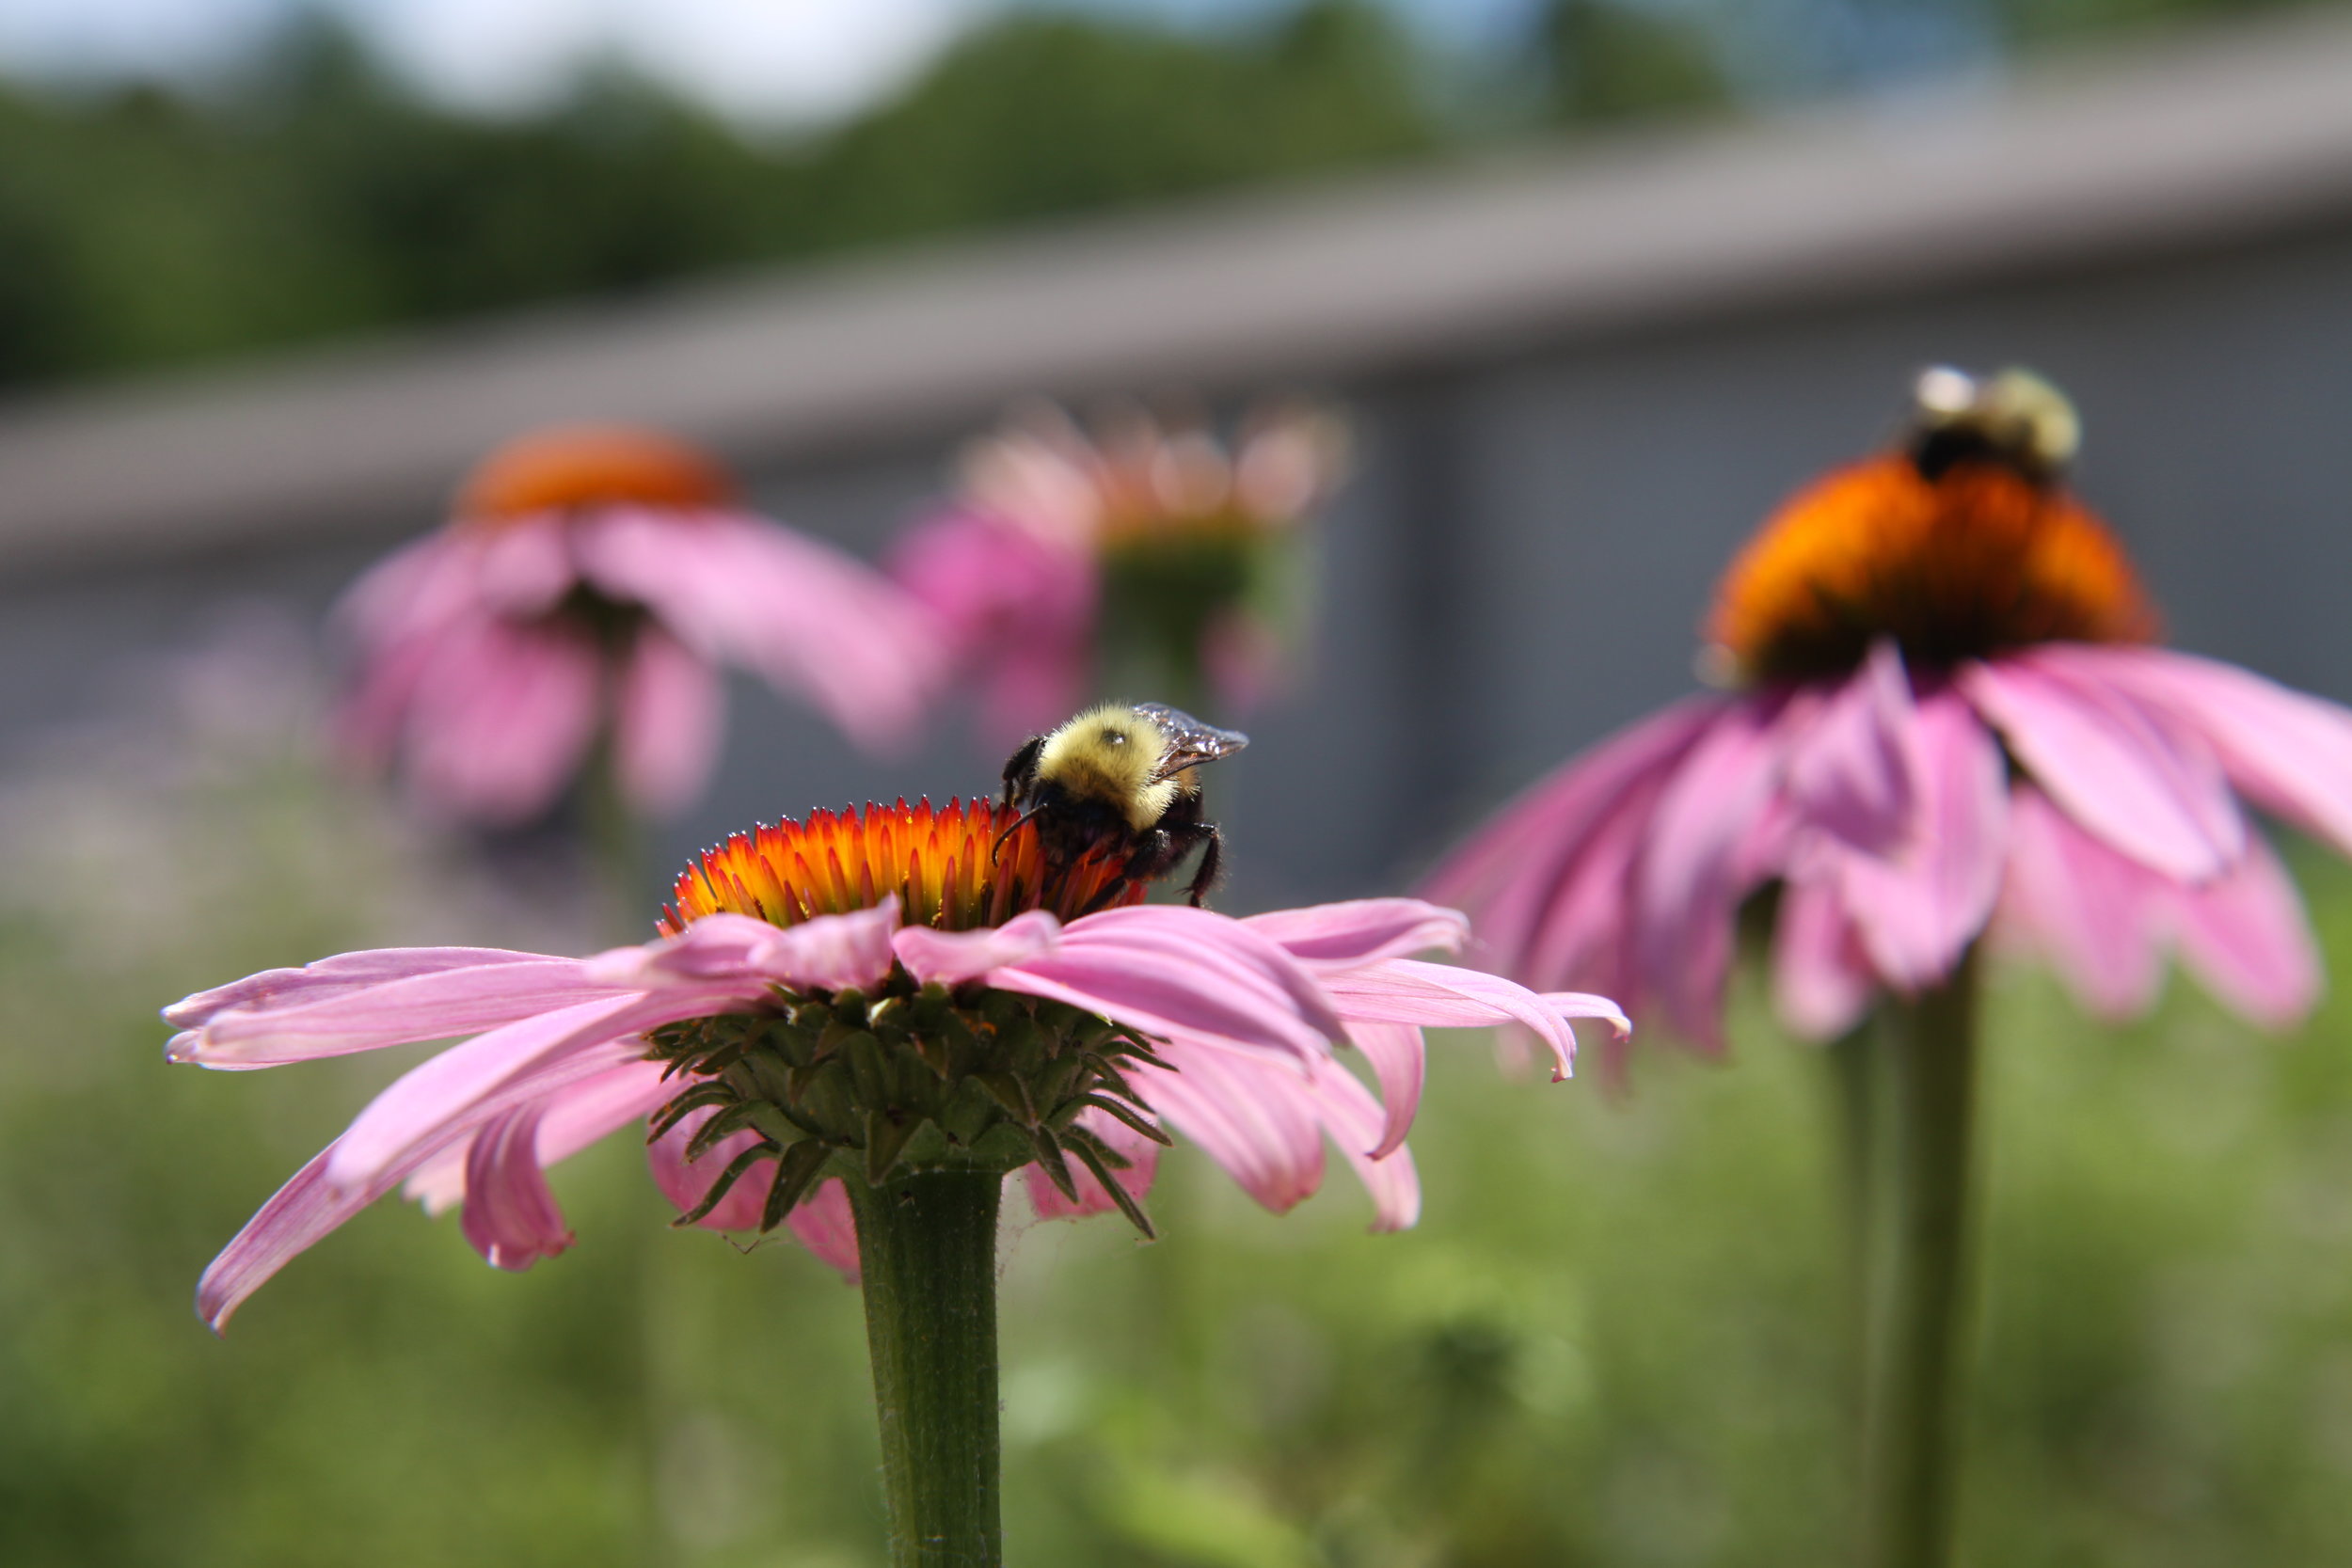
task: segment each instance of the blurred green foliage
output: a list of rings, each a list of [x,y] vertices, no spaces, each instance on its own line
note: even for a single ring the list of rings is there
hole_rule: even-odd
[[[230,96],[208,102],[145,87],[77,103],[0,92],[0,384],[83,376],[548,299],[628,291],[691,273],[1037,217],[1409,153],[1435,144],[1439,135],[1397,28],[1359,0],[1320,0],[1263,32],[1216,40],[1080,18],[1013,15],[974,33],[892,102],[804,144],[763,146],[641,81],[591,79],[559,110],[518,121],[470,119],[434,108],[390,85],[345,35],[317,22],[283,40]]]
[[[880,1495],[857,1297],[799,1249],[674,1231],[626,1136],[557,1173],[580,1244],[522,1276],[483,1267],[454,1229],[388,1201],[292,1264],[215,1342],[189,1311],[197,1273],[254,1207],[403,1063],[363,1058],[242,1075],[166,1067],[156,1003],[257,967],[384,941],[561,942],[349,793],[247,733],[209,753],[166,745],[0,806],[0,1560],[23,1568],[707,1564],[878,1564]],[[1013,1242],[1004,1288],[1009,1538],[1023,1563],[1187,1568],[1393,1568],[1806,1563],[1836,1560],[1848,1485],[1830,1106],[1820,1060],[1773,1037],[1748,996],[1728,1062],[1644,1050],[1625,1091],[1499,1076],[1480,1036],[1440,1037],[1415,1147],[1429,1199],[1418,1231],[1373,1238],[1346,1174],[1290,1217],[1263,1215],[1192,1151],[1171,1156],[1153,1203],[1167,1240],[1143,1247],[1116,1220],[1031,1226]],[[2095,1029],[2038,974],[2003,972],[1990,1008],[1988,1268],[1964,1533],[1969,1561],[2029,1567],[2289,1568],[2352,1561],[2352,1004],[2335,1001],[2297,1037],[2257,1038],[2183,984],[2147,1023]],[[2352,871],[2300,858],[2335,974],[2352,967]]]

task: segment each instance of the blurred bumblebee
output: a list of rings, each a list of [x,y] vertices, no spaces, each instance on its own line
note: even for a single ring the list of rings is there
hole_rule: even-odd
[[[1125,857],[1118,883],[1156,880],[1171,874],[1196,847],[1203,853],[1185,893],[1196,908],[1220,874],[1222,839],[1216,825],[1203,819],[1198,766],[1235,753],[1248,743],[1247,736],[1206,723],[1168,705],[1108,704],[1084,711],[1048,734],[1033,737],[1009,758],[1003,772],[1005,803],[1022,812],[1020,822],[1034,822],[1049,865],[1063,870],[1090,856]]]

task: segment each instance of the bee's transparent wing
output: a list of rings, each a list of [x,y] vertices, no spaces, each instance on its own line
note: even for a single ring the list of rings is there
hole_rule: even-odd
[[[1147,703],[1135,705],[1135,711],[1152,721],[1168,738],[1155,778],[1164,779],[1200,764],[1228,756],[1248,745],[1248,736],[1240,732],[1216,727],[1168,705]]]

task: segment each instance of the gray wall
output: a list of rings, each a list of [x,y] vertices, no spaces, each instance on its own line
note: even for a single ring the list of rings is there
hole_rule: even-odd
[[[2352,228],[2235,250],[1826,309],[1526,346],[1512,359],[1432,365],[1336,390],[1359,421],[1359,471],[1328,517],[1313,683],[1252,721],[1253,749],[1227,769],[1220,810],[1232,834],[1236,905],[1372,892],[1425,861],[1452,832],[1575,748],[1689,687],[1694,626],[1724,557],[1775,501],[1821,467],[1858,454],[1891,427],[1909,372],[1934,358],[1979,366],[2030,362],[2069,388],[2087,415],[2080,486],[2136,550],[2181,644],[2247,662],[2310,689],[2352,699],[2352,640],[2342,607],[2352,574],[2343,432],[2352,414]],[[262,599],[313,618],[385,538],[0,583],[0,768],[49,725],[123,694],[122,657],[191,640],[229,604]],[[986,789],[997,764],[953,730],[898,764],[863,760],[804,714],[739,681],[725,772],[712,798],[665,835],[669,861],[748,820],[876,795]],[[753,474],[755,494],[779,516],[871,553],[945,477],[947,453],[923,449]]]

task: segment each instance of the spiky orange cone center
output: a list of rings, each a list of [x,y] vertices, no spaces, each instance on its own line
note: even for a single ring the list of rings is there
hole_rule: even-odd
[[[477,467],[459,489],[453,513],[460,526],[493,527],[529,516],[572,512],[598,506],[635,505],[687,514],[724,507],[736,500],[735,487],[716,464],[692,447],[657,433],[622,427],[573,427],[536,432],[509,442]]]
[[[1706,628],[1708,639],[1747,679],[1805,678],[1841,673],[1859,665],[1873,641],[1892,637],[1914,665],[1934,666],[2047,641],[2144,641],[2157,636],[2158,619],[2126,555],[2105,525],[2060,486],[2037,483],[1994,461],[1965,461],[1930,479],[1903,453],[1889,452],[1833,472],[1788,500],[1737,556],[1720,585]]]

